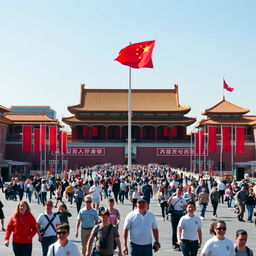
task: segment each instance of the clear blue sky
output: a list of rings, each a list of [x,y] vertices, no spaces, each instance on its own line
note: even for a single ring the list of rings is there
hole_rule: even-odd
[[[222,81],[223,75],[228,84],[236,89],[231,93],[225,91],[226,99],[245,108],[249,108],[252,114],[256,114],[255,86],[256,85],[256,0],[250,0],[149,0],[109,1],[69,0],[46,0],[42,1],[28,0],[0,0],[0,24],[1,28],[0,53],[0,105],[7,107],[14,105],[49,105],[57,111],[58,118],[71,115],[67,110],[67,106],[80,103],[80,84],[85,83],[88,88],[128,88],[128,68],[112,60],[117,56],[120,49],[132,42],[156,40],[155,49],[153,55],[154,69],[132,70],[132,88],[173,88],[174,83],[179,83],[180,104],[193,107],[191,111],[187,116],[202,118],[201,113],[204,109],[211,107],[223,98]]]

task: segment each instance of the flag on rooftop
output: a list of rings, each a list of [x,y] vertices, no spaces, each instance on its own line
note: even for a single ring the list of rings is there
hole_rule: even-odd
[[[224,78],[223,81],[223,88],[230,92],[231,92],[235,89],[231,87],[226,83],[225,79]]]
[[[154,40],[152,41],[147,41],[131,44],[120,50],[119,55],[115,60],[119,62],[124,65],[134,68],[140,69],[141,68],[153,68],[152,55],[153,50],[154,48],[155,42]]]

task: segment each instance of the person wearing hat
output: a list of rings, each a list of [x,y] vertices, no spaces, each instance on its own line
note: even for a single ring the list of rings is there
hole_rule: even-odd
[[[128,256],[128,248],[127,243],[128,233],[130,230],[130,256],[136,256],[138,255],[143,256],[153,256],[152,245],[152,231],[155,241],[153,245],[153,248],[155,252],[159,250],[160,246],[159,239],[159,234],[155,215],[151,212],[147,210],[147,203],[144,197],[140,197],[137,201],[137,208],[126,216],[124,223],[124,227],[123,236],[124,246],[123,253]]]
[[[109,210],[102,209],[100,212],[101,223],[95,226],[92,231],[89,238],[87,245],[86,256],[94,255],[95,256],[109,256],[114,254],[114,248],[113,244],[115,239],[119,252],[117,255],[122,256],[122,252],[120,240],[118,231],[116,227],[111,224],[109,220],[110,214]],[[91,249],[93,241],[96,236],[95,249],[94,247],[93,252],[91,255]]]

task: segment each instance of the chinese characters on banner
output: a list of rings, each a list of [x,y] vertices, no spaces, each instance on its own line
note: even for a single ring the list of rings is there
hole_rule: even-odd
[[[68,146],[66,155],[79,156],[105,156],[105,148],[81,148],[73,147],[69,147]],[[57,154],[59,154],[59,151],[57,151]]]
[[[157,156],[189,156],[194,155],[195,151],[192,147],[192,149],[190,148],[157,148],[156,150]],[[203,151],[201,155],[207,155],[207,152],[205,148],[204,153]]]

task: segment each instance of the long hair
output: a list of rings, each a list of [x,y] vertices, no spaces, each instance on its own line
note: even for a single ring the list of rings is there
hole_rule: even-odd
[[[217,224],[223,224],[226,228],[226,223],[224,221],[220,220],[218,221],[214,221],[216,222],[211,223],[209,230],[210,234],[215,235],[216,235],[216,233],[214,229],[217,227]]]
[[[20,201],[17,205],[17,206],[13,215],[14,218],[16,219],[19,212],[19,207],[22,203],[26,204],[27,208],[27,211],[25,212],[32,212],[30,210],[29,203],[28,205],[27,201],[24,200]]]

